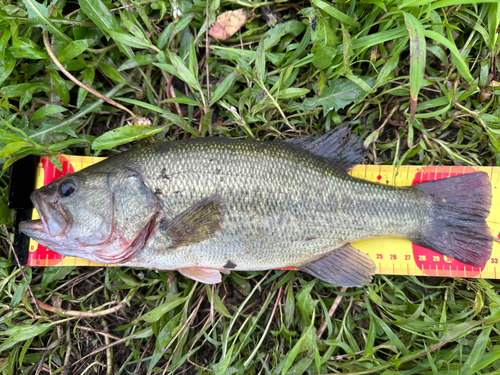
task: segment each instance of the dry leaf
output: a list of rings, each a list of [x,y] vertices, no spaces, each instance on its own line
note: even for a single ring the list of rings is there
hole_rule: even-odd
[[[478,101],[482,103],[486,101],[491,97],[492,93],[488,92],[485,91],[481,89],[479,93],[478,94]]]
[[[250,17],[247,12],[243,9],[238,10],[225,12],[217,17],[215,25],[209,29],[209,35],[217,39],[224,40],[232,36],[245,25],[246,22]]]

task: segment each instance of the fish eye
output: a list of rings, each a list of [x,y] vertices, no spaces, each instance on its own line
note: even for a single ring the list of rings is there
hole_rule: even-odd
[[[59,193],[64,197],[68,197],[76,191],[76,186],[74,182],[70,181],[68,181],[61,183],[61,185],[59,187]]]

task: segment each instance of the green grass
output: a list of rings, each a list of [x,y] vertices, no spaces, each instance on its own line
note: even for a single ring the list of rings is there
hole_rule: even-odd
[[[237,0],[204,2],[188,0],[166,1],[53,1],[49,5],[30,0],[14,3],[0,0],[0,161],[5,169],[0,175],[0,221],[13,230],[13,218],[5,203],[9,165],[25,155],[81,154],[106,156],[150,142],[214,135],[271,141],[322,132],[346,121],[369,147],[368,163],[392,165],[498,165],[500,160],[499,39],[500,5],[496,2],[444,0],[366,0],[334,3],[322,0],[300,3]],[[3,226],[0,259],[0,374],[171,374],[300,374],[304,373],[395,374],[500,374],[500,298],[494,281],[439,278],[376,276],[372,285],[343,292],[304,274],[284,271],[232,273],[214,288],[196,283],[175,273],[121,268],[26,268],[23,273],[15,265]],[[241,32],[223,42],[207,38],[206,30],[223,11],[244,8],[252,17]],[[337,296],[342,296],[332,319],[327,314]],[[183,15],[173,19],[174,5]],[[317,332],[323,324],[326,328],[319,338]],[[31,294],[43,304],[34,305]]]

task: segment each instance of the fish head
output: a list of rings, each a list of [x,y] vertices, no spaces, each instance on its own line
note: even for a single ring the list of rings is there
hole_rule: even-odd
[[[143,185],[138,187],[126,176],[118,179],[111,173],[87,173],[83,171],[62,178],[33,192],[31,199],[40,216],[40,220],[25,221],[20,224],[19,230],[41,244],[63,255],[80,257],[101,263],[121,263],[127,261],[144,246],[158,211],[156,199]]]
[[[31,199],[40,216],[40,220],[28,221],[20,223],[20,230],[38,242],[62,254],[68,251],[79,252],[87,247],[104,244],[109,240],[112,234],[113,220],[113,197],[108,185],[108,177],[105,173],[95,174],[78,173],[57,180],[31,193]]]

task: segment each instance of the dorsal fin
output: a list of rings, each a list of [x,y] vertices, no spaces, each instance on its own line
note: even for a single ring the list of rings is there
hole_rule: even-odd
[[[358,136],[349,133],[349,128],[347,124],[340,124],[328,132],[323,135],[316,135],[299,138],[287,141],[316,155],[321,156],[325,158],[342,169],[348,171],[355,165],[360,163],[366,154],[366,150],[363,145]]]

